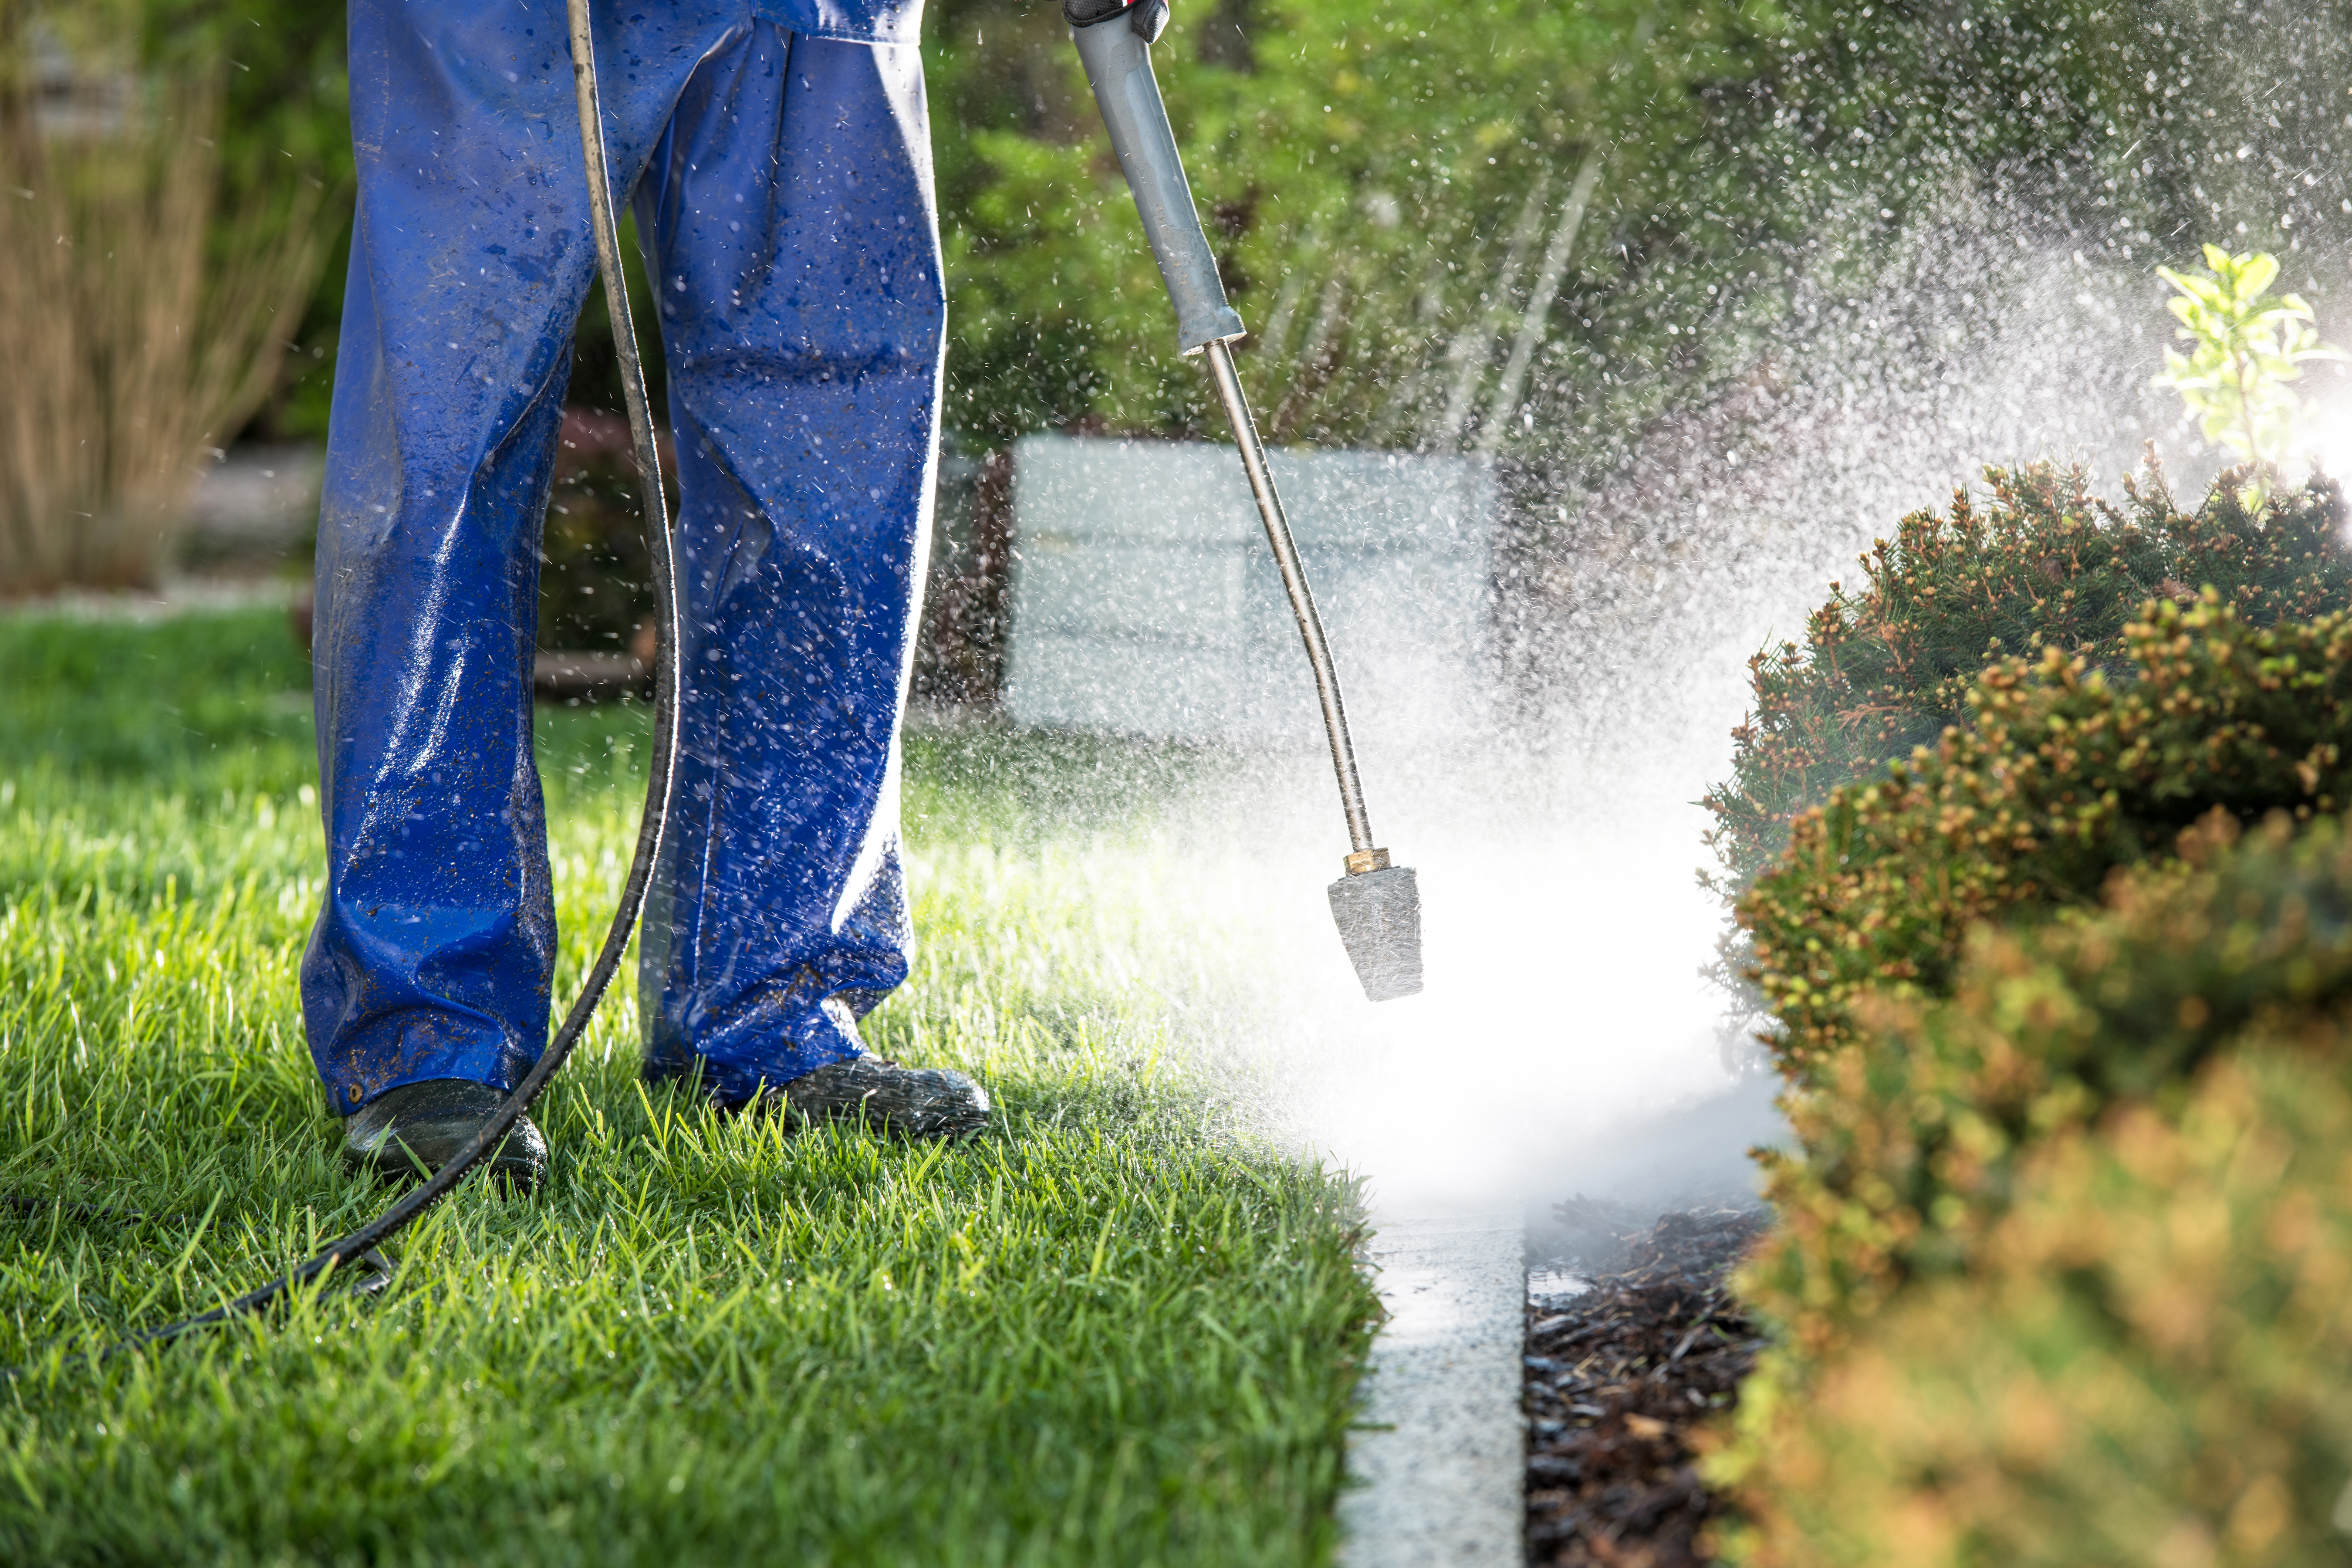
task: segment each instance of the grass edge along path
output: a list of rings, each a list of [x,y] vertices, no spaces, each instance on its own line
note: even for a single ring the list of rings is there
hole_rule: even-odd
[[[341,1175],[294,1011],[294,970],[319,891],[307,709],[276,617],[256,611],[138,625],[0,619],[0,1187],[141,1212],[0,1211],[0,1361],[37,1365],[0,1396],[0,1562],[655,1563],[1295,1563],[1328,1561],[1351,1400],[1376,1305],[1353,1262],[1357,1217],[1346,1182],[1265,1148],[1209,1111],[1147,980],[1171,933],[1102,870],[1086,838],[1016,787],[967,784],[1054,763],[968,769],[951,746],[910,766],[911,876],[924,942],[914,980],[873,1019],[878,1048],[978,1072],[1000,1100],[998,1124],[967,1145],[913,1148],[837,1129],[793,1138],[636,1083],[634,1006],[617,994],[540,1110],[557,1163],[539,1194],[514,1198],[475,1181],[395,1244],[395,1279],[379,1300],[328,1291],[267,1319],[93,1368],[63,1353],[240,1289],[372,1209],[379,1193]],[[627,714],[558,714],[541,725],[563,945],[556,990],[568,996],[618,879],[635,807]],[[1019,752],[1017,737],[958,742]]]

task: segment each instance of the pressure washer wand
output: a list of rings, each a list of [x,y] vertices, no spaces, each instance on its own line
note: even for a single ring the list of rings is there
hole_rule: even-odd
[[[1368,998],[1378,1001],[1412,994],[1423,989],[1416,874],[1411,868],[1391,866],[1388,850],[1374,846],[1338,679],[1322,625],[1228,345],[1246,333],[1240,317],[1229,303],[1192,196],[1150,63],[1149,48],[1167,19],[1166,0],[1064,0],[1064,12],[1178,318],[1180,346],[1185,355],[1202,354],[1225,411],[1313,672],[1351,845],[1343,877],[1328,889],[1334,917]]]

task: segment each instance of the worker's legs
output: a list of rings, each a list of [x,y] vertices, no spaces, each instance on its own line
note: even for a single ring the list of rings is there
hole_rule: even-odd
[[[347,1114],[399,1085],[446,1078],[509,1088],[539,1052],[545,1036],[554,934],[540,789],[530,752],[530,661],[535,630],[536,552],[575,319],[594,268],[562,5],[505,0],[352,0],[350,61],[358,196],[318,546],[315,693],[328,846],[327,896],[301,970],[306,1030],[331,1101]],[[625,185],[642,165],[688,79],[711,49],[751,36],[743,8],[679,0],[621,21],[607,5],[597,9],[613,163]]]
[[[806,40],[709,5],[598,18],[608,137],[622,182],[656,156],[638,212],[658,270],[682,481],[686,760],[646,931],[644,990],[656,1071],[710,1058],[714,1089],[731,1100],[856,1052],[848,1016],[904,975],[908,929],[896,856],[896,735],[927,516],[942,306],[919,68],[911,47]],[[331,1100],[348,1112],[402,1085],[451,1078],[506,1089],[538,1054],[546,1031],[554,928],[529,709],[538,540],[575,316],[594,268],[561,9],[435,0],[361,0],[352,9],[352,87],[361,187],[320,538],[316,681],[330,859],[327,900],[302,970],[307,1029]]]
[[[859,46],[782,33],[762,23],[741,43],[706,58],[687,87],[638,193],[636,216],[657,282],[681,487],[683,754],[668,835],[646,917],[640,984],[652,1075],[701,1068],[710,1090],[731,1103],[859,1052],[852,1017],[905,977],[910,932],[898,854],[898,737],[929,518],[944,309],[919,61],[912,46]]]

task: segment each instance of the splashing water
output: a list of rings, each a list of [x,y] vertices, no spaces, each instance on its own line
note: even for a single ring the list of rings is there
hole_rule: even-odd
[[[1698,795],[1729,770],[1730,731],[1747,709],[1747,655],[1792,632],[1860,548],[1909,509],[1937,504],[1988,460],[2083,459],[2106,489],[2151,437],[2194,479],[2212,469],[2147,380],[2166,325],[2137,271],[2104,271],[1956,220],[1892,248],[1884,285],[1866,306],[1824,306],[1811,335],[1774,355],[1731,394],[1646,433],[1641,461],[1572,497],[1572,523],[1546,536],[1532,590],[1500,601],[1507,696],[1469,738],[1362,731],[1358,738],[1379,840],[1422,877],[1428,985],[1422,996],[1378,1005],[1364,1003],[1332,929],[1324,892],[1346,846],[1298,659],[1299,748],[1223,751],[1215,765],[1163,782],[1168,862],[1153,893],[1182,936],[1153,959],[1161,991],[1197,1008],[1190,1037],[1270,1130],[1369,1177],[1376,1204],[1390,1210],[1502,1206],[1580,1190],[1643,1201],[1730,1197],[1753,1184],[1748,1148],[1778,1135],[1774,1081],[1726,1018],[1730,998],[1702,976],[1727,917],[1696,875],[1707,862]],[[1412,697],[1387,691],[1381,707],[1406,712]]]
[[[1680,312],[1643,359],[1571,309],[1545,345],[1496,342],[1485,374],[1530,377],[1513,428],[1474,429],[1449,413],[1432,448],[1501,452],[1506,536],[1492,574],[1493,713],[1439,740],[1372,719],[1453,702],[1452,693],[1370,689],[1395,664],[1332,602],[1340,569],[1306,542],[1351,701],[1376,837],[1422,879],[1427,991],[1374,1006],[1357,991],[1324,900],[1345,844],[1296,642],[1264,645],[1277,677],[1296,677],[1296,747],[1249,742],[1144,786],[1164,805],[1149,896],[1163,905],[1142,971],[1188,1021],[1180,1031],[1267,1129],[1364,1173],[1383,1207],[1494,1206],[1573,1192],[1659,1200],[1731,1193],[1753,1179],[1744,1151],[1778,1132],[1769,1074],[1742,1062],[1728,998],[1704,978],[1727,914],[1695,875],[1709,864],[1697,796],[1727,774],[1751,653],[1791,636],[1871,540],[1999,463],[2082,461],[2105,494],[2149,446],[2191,504],[2221,463],[2152,379],[2173,329],[2153,267],[2192,261],[2200,238],[2276,250],[2330,338],[2345,339],[2352,199],[2326,184],[2345,48],[2332,21],[2257,5],[2266,47],[2225,43],[2237,23],[2186,0],[2134,14],[2134,98],[2093,115],[2094,145],[2011,165],[1975,161],[1967,126],[1920,132],[1916,104],[1881,103],[1862,118],[1907,151],[1870,163],[1825,130],[1811,146],[1822,221],[1748,252],[1689,250],[1642,285]],[[2352,469],[2352,382],[2331,365],[2307,383],[2323,467]],[[1347,362],[1443,402],[1463,378],[1401,368],[1391,344]],[[1736,300],[1761,271],[1780,314],[1743,326]],[[1969,16],[1917,37],[1971,59]],[[1490,273],[1497,300],[1517,305],[1533,260]],[[1481,352],[1468,329],[1423,342],[1436,354]],[[2050,72],[2073,58],[2063,20],[2044,37]],[[2210,234],[2155,232],[2189,214],[2210,215]],[[1648,402],[1598,390],[1676,379]],[[1277,299],[1314,300],[1303,270]],[[1561,300],[1601,299],[1571,274]],[[1299,366],[1276,351],[1269,384]]]

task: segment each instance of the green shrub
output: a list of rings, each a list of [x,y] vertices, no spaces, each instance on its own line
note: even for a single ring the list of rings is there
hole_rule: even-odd
[[[1787,1332],[1744,1393],[1738,1441],[1713,1462],[1716,1480],[1736,1487],[1745,1521],[1727,1546],[1748,1564],[2340,1562],[2343,1539],[2332,1521],[2352,1465],[2352,837],[2325,818],[2298,834],[2282,814],[2242,847],[2223,816],[2187,837],[2190,859],[2116,878],[2106,908],[2021,932],[1980,928],[1948,1002],[1870,1001],[1862,1048],[1841,1053],[1820,1088],[1790,1101],[1806,1159],[1780,1162],[1771,1178],[1781,1225],[1742,1277],[1743,1294]]]
[[[2116,681],[2052,648],[2036,667],[2011,658],[1985,672],[1973,697],[1977,717],[1870,784],[1843,786],[1795,821],[1785,856],[1740,899],[1737,916],[1751,941],[1755,979],[1782,1030],[1772,1042],[1787,1075],[1813,1079],[1856,1034],[1855,1005],[1867,993],[1924,997],[1947,994],[1967,931],[1978,921],[2034,919],[2054,908],[2091,903],[2115,869],[2168,854],[2181,830],[2216,806],[2244,822],[2275,810],[2328,813],[2352,798],[2352,621],[2341,614],[2262,629],[2211,596],[2186,612],[2168,603],[2125,629],[2125,649],[2137,678]]]
[[[2107,1500],[2121,1482],[2172,1502],[2131,1526],[2179,1530],[2182,1562],[2242,1557],[2229,1542],[2304,1541],[2314,1424],[2332,1421],[2345,1345],[2279,1413],[2247,1367],[2325,1328],[2244,1317],[2287,1268],[2248,1235],[2199,1312],[2211,1331],[2193,1344],[2147,1339],[2132,1289],[2142,1250],[2086,1251],[2048,1279],[2040,1241],[2063,1215],[2052,1173],[2069,1159],[2113,1173],[2113,1124],[2147,1112],[2180,1139],[2186,1085],[2247,1045],[2302,1049],[2351,1086],[2336,1031],[2352,1015],[2352,845],[2336,815],[2352,802],[2346,743],[2352,726],[2352,615],[2254,627],[2210,591],[2190,610],[2167,602],[2125,629],[2123,679],[2051,648],[2037,666],[2004,659],[1976,684],[1973,723],[1798,818],[1785,856],[1739,902],[1762,993],[1777,1016],[1797,1152],[1767,1161],[1779,1224],[1743,1277],[1742,1292],[1780,1339],[1743,1396],[1742,1435],[1719,1462],[1753,1523],[1737,1552],[1754,1563],[2147,1561]],[[2221,1447],[2117,1451],[2075,1383],[2037,1383],[2063,1345],[2174,1410],[2174,1423],[2221,1422]],[[2217,1213],[2216,1187],[2139,1191],[2117,1175],[2070,1186],[2084,1235],[2114,1238]],[[2245,1422],[2274,1433],[2262,1462],[2214,1459]],[[2030,1466],[2003,1435],[2011,1418],[2041,1423]],[[2232,848],[2242,823],[2259,820],[2257,838]],[[2247,1193],[2258,1209],[2291,1193]]]
[[[1986,472],[1991,494],[1981,506],[1958,491],[1948,516],[1916,511],[1861,559],[1865,582],[1857,593],[1833,583],[1831,600],[1809,617],[1803,647],[1789,642],[1751,660],[1754,713],[1737,731],[1733,777],[1708,794],[1727,889],[1741,889],[1769,867],[1786,843],[1790,820],[1840,784],[1861,779],[1967,720],[1969,695],[1986,666],[2055,646],[2095,670],[2126,668],[2126,628],[2152,599],[2185,600],[2210,585],[2250,624],[2305,618],[2352,605],[2352,551],[2347,550],[2342,494],[2323,478],[2281,494],[2262,516],[2251,515],[2232,482],[2220,484],[2195,511],[2181,511],[2152,468],[2143,482],[2127,481],[2121,509],[2092,497],[2083,472],[2044,465]]]
[[[1995,475],[1992,502],[1911,517],[1866,559],[1864,592],[1835,591],[1797,647],[1756,660],[1757,716],[1740,733],[1737,777],[1709,798],[1750,975],[1772,1015],[1797,1152],[1766,1161],[1778,1226],[1742,1275],[1741,1291],[1780,1340],[1743,1393],[1739,1433],[1713,1464],[1744,1513],[1726,1549],[1753,1564],[2299,1561],[2340,1543],[2329,1521],[2352,1449],[2352,1317],[2334,1307],[2351,1278],[2352,1058],[2337,1031],[2352,1016],[2352,844],[2335,816],[2352,803],[2352,583],[2336,489],[2319,479],[2252,518],[2228,481],[2189,515],[2153,486],[2130,487],[2124,511],[2092,500],[2080,477],[2043,467]]]
[[[1748,1281],[1757,1300],[1801,1348],[1822,1348],[1911,1280],[1965,1273],[2012,1188],[2021,1151],[2115,1104],[2161,1099],[2239,1032],[2259,1026],[2275,1030],[2285,1012],[2323,1013],[2352,999],[2352,845],[2332,818],[2293,840],[2290,817],[2280,813],[2248,850],[2220,855],[2235,825],[2221,816],[2184,836],[2184,848],[2209,866],[2161,865],[2117,879],[2104,913],[2079,912],[2026,932],[1979,927],[1952,998],[1930,1004],[1875,994],[1856,1010],[1861,1039],[1822,1067],[1812,1089],[1786,1101],[1802,1157],[1774,1156],[1769,1182],[1780,1223]]]

